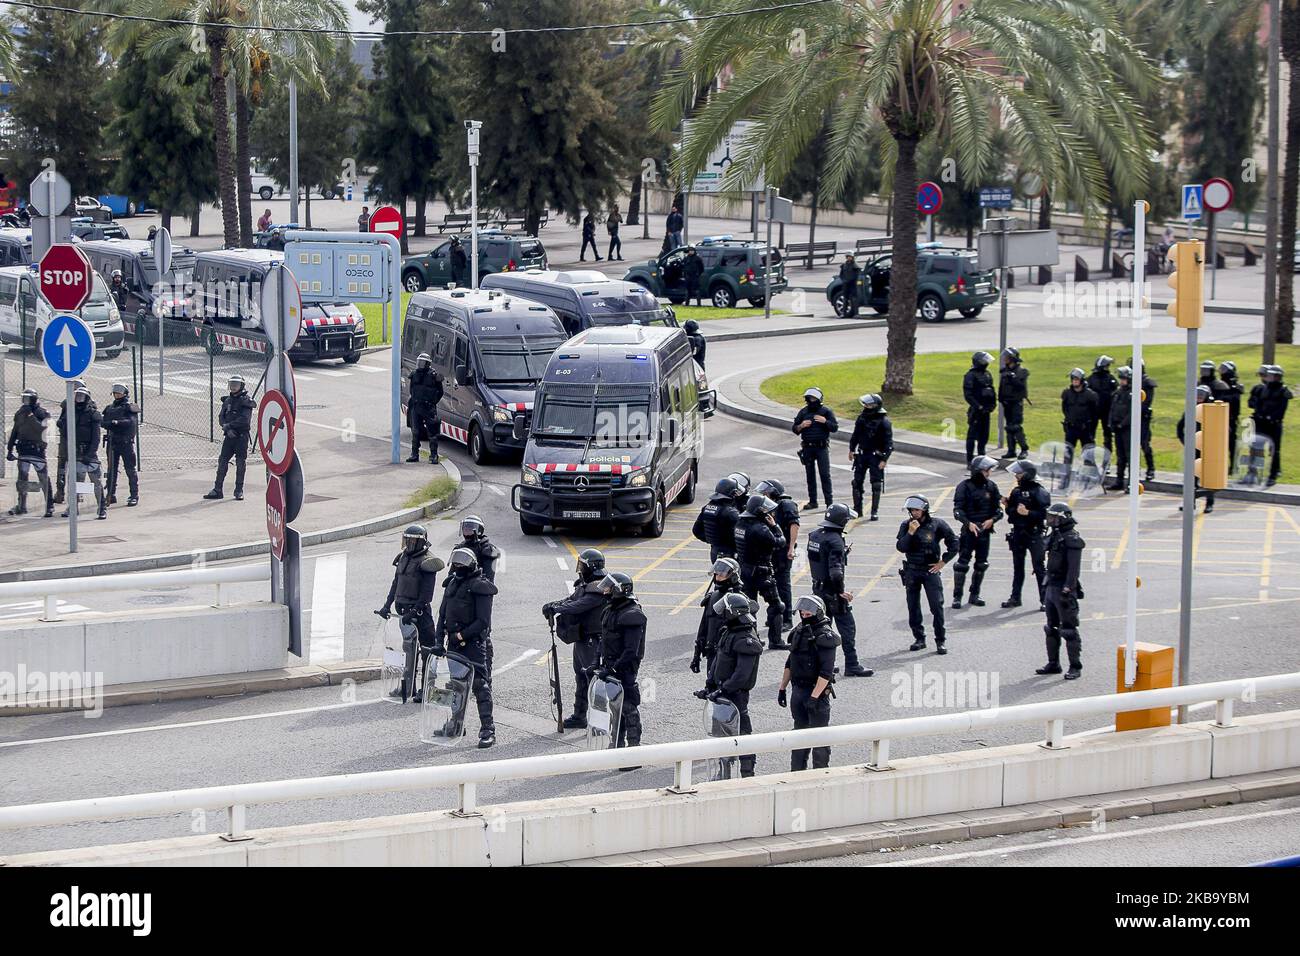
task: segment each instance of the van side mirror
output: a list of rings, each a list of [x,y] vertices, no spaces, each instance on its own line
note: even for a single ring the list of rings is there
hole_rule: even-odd
[[[465,386],[472,385],[474,381],[474,373],[465,365],[457,365],[454,371],[454,381],[457,386]]]

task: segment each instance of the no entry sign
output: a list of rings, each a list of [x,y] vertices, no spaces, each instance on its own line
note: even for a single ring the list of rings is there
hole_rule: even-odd
[[[371,216],[369,223],[369,231],[373,233],[383,233],[395,236],[400,239],[404,232],[404,220],[399,210],[392,206],[385,205],[377,208]]]
[[[91,289],[91,267],[83,252],[74,245],[61,243],[51,246],[41,259],[39,265],[39,284],[41,293],[55,310],[63,312],[73,311],[81,307],[89,296]]]

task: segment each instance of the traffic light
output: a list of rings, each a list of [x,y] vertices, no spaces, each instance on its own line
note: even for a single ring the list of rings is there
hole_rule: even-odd
[[[1228,443],[1229,437],[1229,406],[1222,402],[1204,402],[1196,406],[1197,431],[1194,442],[1198,455],[1194,465],[1195,475],[1203,488],[1214,490],[1227,488],[1229,461]]]
[[[1167,306],[1167,313],[1175,318],[1177,327],[1189,329],[1201,329],[1204,314],[1203,293],[1204,259],[1202,252],[1202,243],[1198,240],[1189,240],[1172,245],[1166,257],[1174,264],[1174,270],[1167,278],[1167,283],[1175,292],[1174,300]]]

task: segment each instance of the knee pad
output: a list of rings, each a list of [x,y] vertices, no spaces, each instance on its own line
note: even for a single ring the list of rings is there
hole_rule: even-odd
[[[1061,637],[1067,642],[1071,642],[1080,640],[1080,634],[1077,628],[1068,628],[1062,627],[1060,630]]]
[[[985,571],[989,566],[989,562],[976,562],[974,566],[976,571],[981,573]]]
[[[1043,628],[1044,633],[1049,638],[1060,637],[1060,632],[1058,628],[1047,625],[1046,624]]]
[[[960,559],[954,566],[954,569],[957,574],[966,575],[970,569],[970,565],[969,561],[962,562]]]

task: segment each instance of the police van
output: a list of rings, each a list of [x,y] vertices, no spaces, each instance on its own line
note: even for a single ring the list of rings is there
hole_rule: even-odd
[[[144,318],[178,320],[187,320],[188,302],[186,292],[194,265],[195,253],[187,247],[179,244],[172,246],[172,259],[169,272],[160,277],[153,263],[153,242],[145,240],[117,239],[85,240],[79,245],[94,269],[110,282],[114,271],[122,271],[125,299],[122,319],[127,334],[135,336],[140,342],[157,341],[156,336],[149,332],[149,322]]]
[[[57,313],[39,291],[35,266],[2,266],[0,270],[0,342],[40,351],[44,333]],[[98,357],[106,359],[116,358],[124,347],[124,331],[122,318],[103,277],[97,272],[92,272],[92,291],[79,313],[93,333]]]
[[[475,463],[484,464],[499,454],[516,453],[524,448],[534,405],[534,392],[552,354],[569,336],[550,307],[496,290],[453,289],[413,293],[407,307],[401,338],[402,389],[401,400],[404,414],[409,396],[409,377],[421,352],[431,355],[433,370],[443,377],[444,396],[439,406],[440,434],[466,445]]]
[[[537,392],[536,406],[523,460],[520,484],[515,485],[511,496],[524,535],[539,535],[546,525],[599,524],[638,528],[643,536],[655,538],[663,534],[667,509],[672,503],[689,504],[694,500],[701,448],[701,418],[692,350],[683,330],[656,326],[627,325],[589,328],[560,346],[551,358]]]

